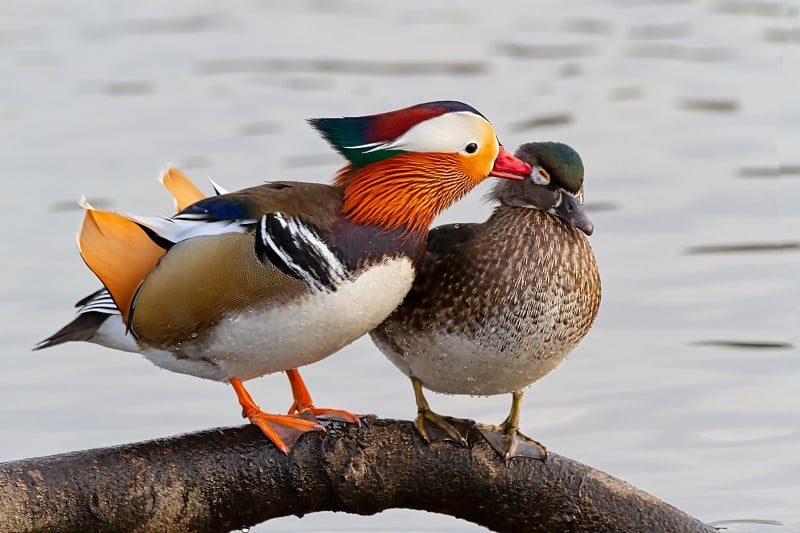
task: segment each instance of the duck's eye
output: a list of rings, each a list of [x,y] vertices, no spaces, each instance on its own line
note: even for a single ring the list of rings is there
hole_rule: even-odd
[[[542,180],[543,184],[545,184],[549,183],[551,178],[549,174],[545,169],[539,168],[537,171],[538,177]]]
[[[464,151],[469,154],[473,154],[474,153],[478,150],[478,146],[477,143],[472,142],[474,143],[470,143],[465,147]]]

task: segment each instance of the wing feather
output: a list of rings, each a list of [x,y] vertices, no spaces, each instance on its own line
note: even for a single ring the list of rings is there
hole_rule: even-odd
[[[348,274],[339,252],[331,243],[324,239],[318,229],[296,217],[287,217],[281,213],[270,213],[261,217],[255,241],[256,254],[262,262],[268,261],[284,273],[304,282],[316,290],[324,290],[335,291],[338,283],[346,279]]]

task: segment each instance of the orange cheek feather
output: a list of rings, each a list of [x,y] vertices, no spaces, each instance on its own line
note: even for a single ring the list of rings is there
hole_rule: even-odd
[[[404,226],[413,231],[427,230],[436,215],[464,195],[486,176],[491,168],[491,164],[484,174],[467,174],[464,165],[464,157],[458,154],[426,153],[406,153],[357,169],[349,169],[347,176],[348,185],[345,194],[343,212],[358,224],[375,224],[391,229]],[[477,169],[483,168],[476,164]]]
[[[452,164],[461,168],[463,173],[472,181],[472,186],[478,185],[491,174],[496,159],[500,150],[500,146],[493,129],[488,123],[483,121],[479,144],[480,148],[475,154],[448,154],[454,158]]]
[[[498,150],[489,152],[487,148],[487,151],[470,156],[459,156],[460,160],[458,163],[463,169],[463,171],[472,181],[473,186],[477,185],[487,178],[492,171],[495,158]]]

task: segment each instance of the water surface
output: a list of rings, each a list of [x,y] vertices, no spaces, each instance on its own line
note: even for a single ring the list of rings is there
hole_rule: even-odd
[[[3,344],[0,350],[0,461],[105,446],[242,422],[230,387],[162,371],[134,355],[78,344],[32,353],[30,347],[72,318],[71,304],[99,285],[75,252],[74,236],[81,216],[74,203],[84,192],[96,205],[145,214],[170,215],[172,203],[155,179],[168,162],[179,166],[200,183],[209,175],[231,190],[274,178],[327,182],[341,162],[304,122],[304,118],[378,112],[438,98],[469,101],[491,119],[505,145],[511,148],[534,139],[570,142],[585,158],[587,207],[597,227],[592,239],[604,283],[604,301],[593,331],[563,365],[527,392],[521,428],[555,451],[618,476],[707,521],[740,518],[777,520],[786,526],[738,525],[738,531],[800,531],[800,216],[800,34],[797,2],[737,1],[580,1],[565,6],[554,0],[490,2],[245,1],[225,3],[99,2],[64,3],[41,0],[5,3],[0,9],[0,157],[4,174],[0,229],[6,248],[0,292]],[[318,404],[406,419],[415,413],[411,385],[364,339],[303,372]],[[323,514],[272,521],[269,530],[470,531],[477,527],[447,517],[400,510],[369,517]],[[430,396],[435,410],[490,422],[504,419],[511,399]],[[271,376],[252,382],[251,392],[265,409],[283,410],[290,401],[285,377]],[[483,220],[491,208],[480,201],[484,186],[441,217],[441,222]]]

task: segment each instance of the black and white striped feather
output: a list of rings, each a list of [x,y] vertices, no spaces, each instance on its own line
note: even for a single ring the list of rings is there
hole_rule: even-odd
[[[109,315],[122,314],[107,289],[103,288],[91,294],[77,303],[75,307],[79,307],[78,314],[82,314],[96,312]]]
[[[281,213],[270,213],[261,217],[255,239],[255,250],[258,257],[262,262],[268,261],[282,272],[306,283],[317,291],[327,290],[333,293],[337,288],[338,284],[348,279],[348,271],[337,249],[327,242],[316,227],[294,217],[287,217]]]

